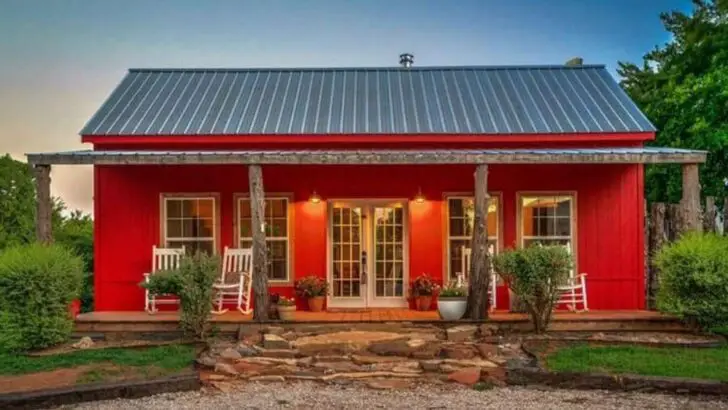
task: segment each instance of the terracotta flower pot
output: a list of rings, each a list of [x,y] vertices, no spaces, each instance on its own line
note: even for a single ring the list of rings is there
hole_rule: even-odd
[[[325,297],[321,296],[316,296],[318,297],[312,297],[307,299],[308,301],[308,306],[311,312],[320,312],[323,310],[324,300],[325,302]]]
[[[430,308],[432,304],[432,295],[420,295],[416,297],[416,304],[417,310],[421,311],[425,311],[430,310]]]
[[[293,321],[295,316],[296,306],[288,306],[278,305],[278,314],[280,319],[284,321]]]

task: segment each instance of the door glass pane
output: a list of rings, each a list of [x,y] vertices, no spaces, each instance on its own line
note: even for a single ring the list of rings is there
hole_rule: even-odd
[[[333,276],[332,281],[333,297],[342,298],[361,297],[360,275],[361,267],[361,254],[362,246],[359,233],[361,229],[361,209],[344,206],[335,206],[333,210],[332,227],[332,265]]]
[[[377,284],[374,288],[376,297],[404,297],[403,268],[404,241],[403,235],[404,229],[404,210],[400,207],[390,207],[382,208],[376,207],[374,211],[374,229],[377,234],[375,238],[375,270],[374,278]]]

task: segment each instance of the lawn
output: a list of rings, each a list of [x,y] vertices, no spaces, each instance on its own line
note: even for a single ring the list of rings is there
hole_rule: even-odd
[[[4,353],[0,353],[0,375],[5,376],[19,375],[92,365],[101,364],[123,368],[135,368],[143,373],[145,369],[153,367],[158,370],[154,374],[162,373],[171,374],[182,370],[190,366],[194,359],[194,347],[185,345],[169,345],[157,347],[128,349],[124,348],[118,348],[87,350],[82,350],[75,352],[48,356],[34,357]],[[88,376],[89,380],[96,381],[104,378],[102,373],[97,372]]]
[[[728,381],[728,347],[706,348],[685,348],[675,347],[665,348],[634,346],[603,346],[573,345],[561,348],[547,355],[545,359],[546,365],[549,370],[560,372],[597,372],[615,374],[635,374],[644,375],[709,379]]]

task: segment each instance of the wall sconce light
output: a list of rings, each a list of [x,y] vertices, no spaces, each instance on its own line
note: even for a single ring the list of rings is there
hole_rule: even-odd
[[[426,199],[422,192],[420,187],[418,187],[418,193],[415,195],[414,200],[417,203],[424,203]]]
[[[315,190],[314,190],[309,199],[310,202],[316,204],[320,203],[321,202],[321,198],[320,195],[317,194]]]

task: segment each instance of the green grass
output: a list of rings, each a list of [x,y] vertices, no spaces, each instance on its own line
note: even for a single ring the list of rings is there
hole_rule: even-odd
[[[69,368],[100,363],[109,363],[120,366],[142,367],[153,366],[163,369],[170,373],[182,370],[191,365],[194,359],[194,347],[183,345],[169,345],[159,347],[130,349],[118,348],[108,349],[86,350],[71,353],[38,357],[0,353],[0,375],[16,375],[55,370],[62,368]],[[93,379],[95,375],[88,376]]]
[[[643,375],[694,378],[728,381],[728,347],[706,348],[664,348],[633,346],[600,346],[574,345],[557,350],[546,357],[546,365],[549,370],[560,372],[598,372],[614,374],[622,374],[626,373]]]

